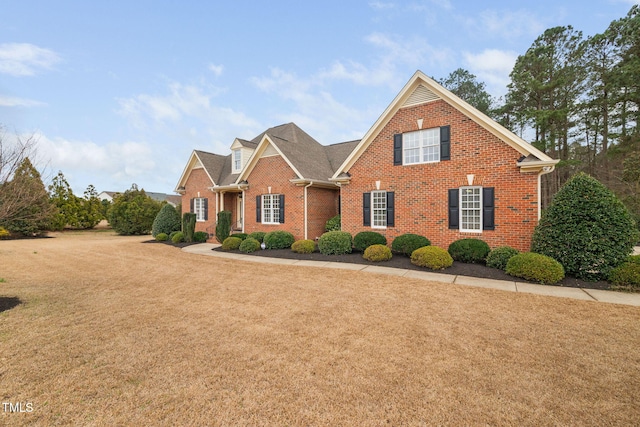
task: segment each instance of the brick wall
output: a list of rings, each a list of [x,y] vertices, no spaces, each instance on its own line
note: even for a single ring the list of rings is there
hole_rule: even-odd
[[[316,237],[320,237],[325,231],[325,227],[327,220],[338,214],[338,210],[339,190],[328,189],[313,187],[309,187],[307,196],[308,204],[308,239],[314,240]]]
[[[386,236],[389,243],[399,234],[414,233],[426,236],[435,245],[447,248],[452,241],[468,237],[480,238],[493,247],[508,245],[523,251],[529,250],[532,232],[537,222],[537,173],[522,174],[516,164],[521,154],[497,138],[444,101],[437,101],[399,110],[348,172],[352,175],[351,183],[342,187],[342,229],[355,235],[358,231],[371,230],[380,232]],[[485,230],[480,233],[465,233],[448,229],[448,189],[457,188],[467,185],[467,174],[475,174],[474,186],[495,187],[495,230]],[[423,119],[422,129],[451,125],[451,160],[436,163],[401,166],[393,166],[393,134],[418,130],[417,119]],[[363,226],[362,194],[376,189],[376,181],[380,181],[380,190],[395,191],[395,226],[384,229],[375,229]]]
[[[204,222],[197,221],[195,231],[201,231],[208,232],[208,228],[215,225],[216,218],[215,211],[215,194],[207,188],[213,185],[207,174],[202,168],[192,170],[185,184],[185,193],[182,197],[182,213],[186,213],[190,211],[190,199],[200,197],[208,199],[208,219]]]

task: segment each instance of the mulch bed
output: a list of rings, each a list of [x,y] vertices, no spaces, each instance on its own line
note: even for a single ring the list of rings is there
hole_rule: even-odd
[[[394,255],[391,260],[382,262],[372,262],[364,259],[361,252],[354,252],[350,254],[338,255],[326,255],[316,252],[309,254],[299,254],[287,249],[271,249],[257,251],[250,254],[246,254],[237,250],[233,251],[223,251],[245,255],[303,260],[326,261],[380,266],[421,271],[429,270],[412,264],[409,258],[401,255]],[[508,275],[502,270],[492,268],[479,264],[470,264],[454,261],[452,267],[436,272],[445,274],[467,276],[490,279],[536,283]],[[566,277],[555,286],[606,290],[610,289],[610,285],[607,281],[589,282],[571,277]],[[216,251],[222,251],[219,247],[212,250]]]
[[[19,298],[15,297],[0,297],[0,312],[2,312],[13,308],[21,304],[21,300]]]
[[[186,242],[174,243],[169,240],[165,241],[158,241],[154,239],[150,240],[148,240],[141,243],[155,243],[168,245],[173,246],[179,248],[181,248],[197,244],[199,244],[202,242]]]

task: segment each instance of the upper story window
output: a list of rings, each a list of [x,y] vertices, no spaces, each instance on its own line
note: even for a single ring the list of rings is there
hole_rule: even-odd
[[[434,128],[426,129],[398,134],[394,135],[394,165],[408,165],[426,163],[433,163],[446,160],[450,160],[450,126],[443,126]]]
[[[233,173],[238,173],[241,171],[242,165],[242,160],[241,151],[240,149],[236,149],[232,151],[233,155]]]

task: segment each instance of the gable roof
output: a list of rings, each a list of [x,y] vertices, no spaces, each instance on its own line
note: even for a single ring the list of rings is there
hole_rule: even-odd
[[[201,166],[204,170],[211,182],[211,185],[215,185],[218,180],[219,182],[221,172],[228,156],[223,156],[199,150],[194,150],[191,155],[176,186],[174,191],[177,192],[182,191],[191,172],[195,168]]]
[[[412,77],[344,161],[335,171],[331,179],[338,181],[341,175],[346,173],[364,152],[383,128],[400,109],[406,107],[441,99],[460,111],[498,138],[519,152],[528,159],[526,166],[520,162],[516,164],[524,170],[535,171],[547,167],[553,168],[559,161],[553,159],[493,120],[418,70]],[[533,157],[535,162],[530,161]]]

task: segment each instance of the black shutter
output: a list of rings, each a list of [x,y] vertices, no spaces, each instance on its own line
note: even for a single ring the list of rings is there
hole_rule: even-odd
[[[257,223],[261,223],[261,196],[259,195],[257,196],[256,197],[256,221]]]
[[[387,192],[386,194],[387,216],[387,220],[386,225],[389,226],[393,227],[395,222],[394,219],[395,213],[394,196],[394,192]]]
[[[395,134],[394,137],[394,166],[397,165],[402,165],[402,134]]]
[[[204,220],[207,221],[208,219],[208,198],[204,198]]]
[[[190,211],[188,212],[193,213],[194,213],[194,198],[191,198],[190,201]]]
[[[450,125],[440,127],[440,160],[450,160],[450,148],[451,144],[450,139]]]
[[[285,198],[284,194],[280,194],[279,197],[279,223],[284,223],[285,221]]]
[[[371,222],[371,193],[363,193],[363,226],[370,226]]]
[[[459,229],[459,189],[448,189],[448,201],[449,229]]]
[[[483,230],[495,230],[494,195],[494,188],[493,187],[489,188],[482,188],[482,198],[483,220]]]

